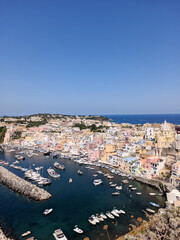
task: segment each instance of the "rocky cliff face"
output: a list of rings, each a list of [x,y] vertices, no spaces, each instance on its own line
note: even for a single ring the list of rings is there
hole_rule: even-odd
[[[141,225],[142,226],[132,226],[133,230],[131,232],[124,236],[124,240],[137,240],[141,239],[146,240],[175,240],[180,239],[180,208],[170,207],[172,208],[166,209],[160,209],[158,213],[154,215],[150,215],[146,213],[149,219],[148,223],[144,221]]]

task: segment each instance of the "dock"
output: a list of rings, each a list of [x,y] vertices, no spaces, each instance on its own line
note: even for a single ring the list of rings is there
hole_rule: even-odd
[[[0,169],[0,183],[4,185],[10,189],[11,190],[29,198],[33,200],[40,201],[42,201],[50,198],[51,196],[52,195],[45,190],[38,187],[34,184],[32,184],[11,172],[9,171],[5,168],[1,166]]]

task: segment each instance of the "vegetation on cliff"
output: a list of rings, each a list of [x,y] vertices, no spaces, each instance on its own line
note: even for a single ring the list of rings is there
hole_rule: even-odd
[[[1,127],[0,128],[0,143],[3,143],[4,142],[4,138],[7,130],[6,127],[7,126],[3,126]]]
[[[86,129],[90,129],[91,132],[101,132],[102,130],[105,126],[99,125],[101,126],[97,126],[94,124],[86,126],[84,123],[79,123],[81,124],[77,123],[76,124],[75,123],[73,127],[77,127],[81,129],[80,130]]]
[[[146,240],[174,240],[179,239],[180,233],[180,208],[176,207],[172,207],[168,209],[161,209],[158,213],[154,215],[149,215],[146,211],[145,213],[149,220],[148,222],[144,221],[142,223],[142,221],[141,217],[136,220],[134,218],[134,225],[131,224],[129,230],[133,230],[131,232],[125,235],[122,239],[127,240],[137,240],[141,239]],[[132,218],[133,220],[133,215]]]

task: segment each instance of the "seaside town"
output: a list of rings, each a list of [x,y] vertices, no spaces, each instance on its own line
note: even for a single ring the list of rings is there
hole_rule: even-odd
[[[139,124],[134,124],[124,123],[118,124],[103,116],[76,116],[53,114],[35,114],[35,115],[20,117],[0,117],[0,133],[1,147],[2,151],[12,152],[15,149],[26,151],[29,157],[36,151],[40,151],[47,155],[51,154],[55,157],[74,159],[77,161],[84,161],[100,166],[105,166],[111,169],[113,173],[119,172],[128,176],[135,178],[137,180],[157,187],[166,194],[167,200],[167,204],[179,208],[180,204],[180,126],[169,123],[165,120],[162,124],[153,123]],[[1,160],[1,165],[7,164]],[[5,171],[1,175],[7,175]],[[42,193],[49,197],[48,193]]]

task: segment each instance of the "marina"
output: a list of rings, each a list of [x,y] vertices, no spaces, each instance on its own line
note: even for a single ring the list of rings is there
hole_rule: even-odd
[[[55,158],[50,155],[47,159],[43,153],[38,153],[30,157],[26,156],[24,161],[17,163],[21,168],[30,169],[34,172],[39,172],[41,177],[52,180],[50,185],[39,185],[38,182],[25,178],[30,182],[48,191],[53,196],[46,201],[42,202],[29,201],[27,198],[8,190],[5,186],[0,185],[0,204],[2,209],[1,216],[6,220],[6,224],[13,229],[14,234],[18,237],[27,232],[27,230],[31,232],[34,237],[39,240],[54,239],[53,233],[60,228],[63,232],[67,239],[78,240],[88,237],[92,240],[102,239],[106,237],[106,232],[104,232],[103,227],[106,223],[109,227],[109,234],[112,239],[115,239],[115,236],[120,236],[128,232],[128,225],[132,223],[131,215],[145,219],[145,213],[141,210],[151,209],[157,213],[158,208],[150,205],[150,201],[163,206],[165,201],[164,197],[158,195],[158,191],[152,187],[128,178],[115,170],[113,174],[111,169],[97,163],[91,164],[75,161],[68,159]],[[16,160],[13,152],[7,153],[1,153],[0,158],[5,162],[9,162],[10,165],[5,166],[6,168],[22,178],[24,178],[27,171],[23,172],[22,170],[9,167]],[[56,168],[56,174],[62,174],[60,178],[50,177],[46,169],[53,169],[55,161],[65,167],[65,171]],[[114,197],[112,193],[116,192],[116,186],[121,193]],[[84,231],[80,235],[73,229]],[[46,208],[47,212],[47,217],[42,215]],[[131,190],[128,185],[132,185],[135,190]],[[77,174],[78,170],[84,173],[82,175]],[[113,187],[109,185],[111,179]],[[148,195],[153,192],[157,195]],[[98,183],[97,188],[93,183]],[[94,174],[98,175],[95,180]],[[140,195],[136,194],[139,192],[143,193]],[[18,218],[14,217],[18,214]],[[108,178],[110,175],[112,178]]]

